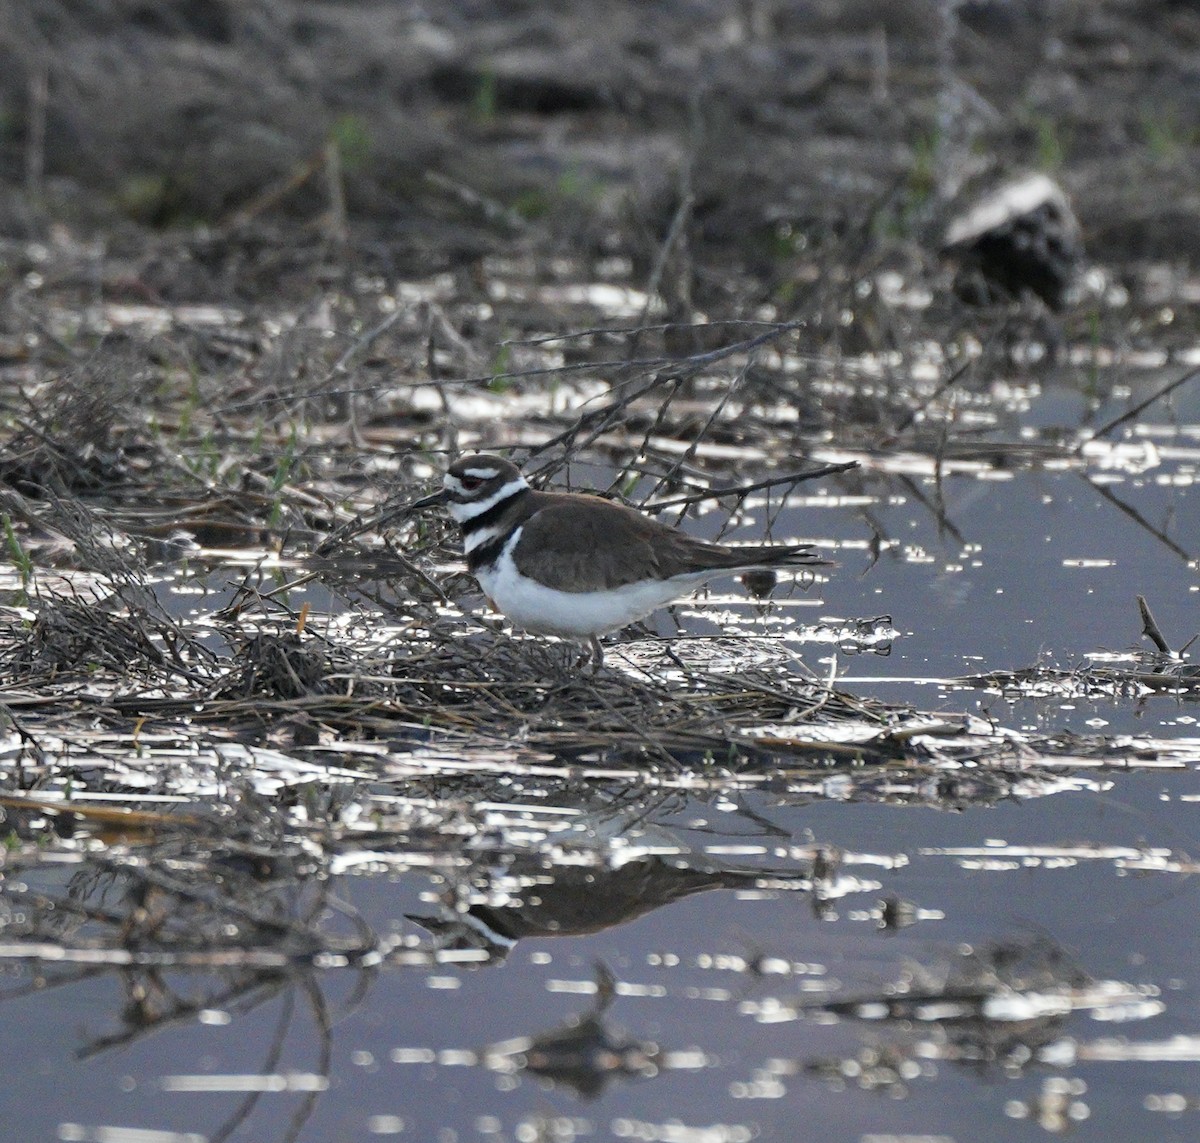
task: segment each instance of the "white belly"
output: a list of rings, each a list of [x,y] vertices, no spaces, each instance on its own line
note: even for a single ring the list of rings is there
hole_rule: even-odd
[[[476,578],[494,606],[519,626],[531,632],[574,638],[585,638],[616,630],[640,619],[697,587],[702,580],[649,581],[606,591],[570,592],[554,589],[518,575],[511,553],[520,535],[517,528],[492,570],[481,569]]]

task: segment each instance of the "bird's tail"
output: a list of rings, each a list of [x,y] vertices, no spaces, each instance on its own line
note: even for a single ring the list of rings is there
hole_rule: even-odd
[[[732,570],[739,569],[767,569],[776,568],[830,566],[834,562],[820,557],[813,544],[792,545],[754,545],[726,547],[729,562],[725,566]]]

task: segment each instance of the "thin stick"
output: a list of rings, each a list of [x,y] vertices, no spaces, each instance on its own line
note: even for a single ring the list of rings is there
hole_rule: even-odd
[[[859,462],[852,461],[828,465],[808,471],[773,477],[747,484],[710,489],[700,493],[665,501],[642,505],[641,509],[646,512],[657,512],[668,508],[731,496],[745,496],[752,492],[779,485],[792,484],[848,471],[859,467]]]
[[[25,188],[29,201],[36,209],[40,209],[43,201],[47,109],[49,98],[49,69],[44,59],[38,59],[29,82],[29,102],[27,139],[25,151]]]
[[[1200,367],[1188,372],[1124,413],[1105,424],[1076,446],[1074,452],[1078,454],[1092,441],[1106,435],[1115,428],[1134,418],[1151,405],[1200,375]]]
[[[682,467],[693,458],[700,444],[707,436],[712,427],[716,424],[733,395],[744,380],[753,358],[750,358],[726,387],[720,399],[710,413],[705,423],[696,433],[684,452],[677,457],[666,473],[659,477],[655,491],[673,480]],[[643,439],[642,449],[648,448],[650,437],[649,431]],[[657,423],[652,431],[656,431]]]
[[[324,174],[329,205],[327,219],[327,231],[331,240],[340,250],[345,247],[348,240],[348,229],[343,170],[340,147],[336,140],[330,138],[324,148]]]
[[[1194,558],[1192,554],[1176,543],[1162,531],[1149,522],[1134,508],[1120,499],[1105,485],[1096,483],[1087,477],[1086,473],[1079,473],[1091,489],[1114,506],[1174,553],[1186,561],[1190,561]]]
[[[1175,657],[1150,610],[1147,602],[1144,596],[1137,594],[1136,598],[1143,626],[1142,634],[1150,639],[1159,651],[1166,655]]]
[[[327,373],[320,389],[337,375],[346,372],[349,363],[366,349],[402,317],[405,312],[404,308],[399,306],[382,320],[364,333],[344,351]],[[347,391],[351,397],[360,392],[371,391],[376,386],[369,389],[352,389]]]
[[[646,299],[642,312],[643,323],[648,318],[654,299],[659,294],[669,258],[681,241],[685,228],[690,220],[695,203],[695,197],[689,188],[683,191],[679,204],[659,251],[646,288]]]
[[[327,149],[323,146],[296,166],[288,175],[268,185],[245,205],[230,212],[217,223],[219,233],[249,225],[260,215],[273,207],[287,195],[307,182],[317,173],[327,167]]]
[[[928,409],[931,405],[942,397],[948,390],[959,382],[976,363],[975,359],[968,359],[958,368],[952,372],[929,397],[907,413],[896,426],[892,434],[885,438],[884,444],[893,443],[898,435],[910,427],[917,417]]]

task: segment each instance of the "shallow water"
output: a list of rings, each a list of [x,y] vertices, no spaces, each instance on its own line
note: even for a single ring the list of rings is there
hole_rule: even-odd
[[[311,879],[262,876],[263,899],[331,894],[314,914],[353,929],[352,915],[394,941],[380,965],[289,960],[186,971],[173,959],[83,965],[6,950],[5,1014],[23,1042],[7,1063],[2,1136],[138,1143],[234,1138],[474,1140],[641,1139],[701,1143],[737,1140],[1027,1139],[1066,1127],[1087,1141],[1193,1140],[1200,1106],[1192,861],[1200,752],[1193,695],[1082,693],[1058,676],[988,688],[961,681],[986,672],[1133,662],[1147,649],[1135,596],[1142,595],[1175,650],[1197,634],[1198,433],[1167,422],[1142,424],[1121,448],[1094,445],[1086,466],[947,461],[938,481],[927,458],[890,458],[874,467],[851,503],[833,486],[774,518],[774,538],[818,537],[842,565],[826,580],[763,610],[726,583],[654,624],[689,654],[715,633],[757,637],[841,689],[957,719],[971,713],[1012,735],[1013,751],[996,767],[937,765],[776,770],[767,775],[684,775],[658,790],[523,768],[521,748],[458,752],[468,784],[456,787],[453,744],[377,744],[359,756],[333,743],[334,764],[374,775],[363,811],[299,795],[289,805],[360,836]],[[87,842],[26,875],[10,911],[32,892],[61,892],[98,910],[121,899],[121,878],[73,881]],[[827,637],[845,621],[884,631],[896,636],[835,656]],[[609,665],[635,671],[659,654],[646,642],[611,648]],[[283,751],[271,794],[311,781]],[[172,603],[201,613],[229,601],[225,587]],[[317,587],[293,594],[320,613],[343,605]],[[214,794],[229,776],[230,753],[211,763]],[[760,539],[761,520],[738,522],[729,538]],[[1049,738],[1068,756],[1055,764],[1043,752]],[[1172,748],[1140,751],[1131,734]],[[439,787],[411,783],[419,775],[445,775]]]
[[[96,1125],[118,1123],[215,1138],[255,1084],[269,1088],[248,1117],[250,1137],[285,1138],[288,1118],[305,1113],[304,1138],[520,1139],[547,1138],[795,1138],[800,1117],[807,1137],[854,1141],[874,1134],[1017,1139],[1037,1130],[1013,1117],[1068,1077],[1082,1137],[1111,1140],[1192,1138],[1192,1123],[1146,1109],[1158,1095],[1190,1093],[1200,1035],[1191,1014],[1194,879],[1168,869],[1147,848],[1180,855],[1193,811],[1181,797],[1196,786],[1188,774],[1106,776],[1092,789],[954,813],[918,806],[793,801],[784,793],[743,798],[678,806],[652,834],[649,848],[669,852],[696,875],[691,894],[615,928],[591,935],[535,936],[519,941],[502,964],[329,971],[260,979],[231,1002],[209,976],[107,973],[88,982],[7,1002],[10,1019],[31,1030],[8,1072],[24,1108],[5,1114],[29,1138],[103,1138]],[[1013,1009],[1007,1022],[902,1015],[869,1019],[821,1010],[822,1003],[860,999],[875,1007],[924,988],[941,997],[954,976],[972,980]],[[404,915],[434,912],[427,874],[400,870],[340,878],[335,889],[379,929],[411,927]],[[601,1048],[578,1047],[541,1082],[512,1061],[537,1059],[524,1039],[547,1036],[594,1012],[597,958],[616,977],[615,998],[596,1018],[608,1038]],[[92,1056],[97,1041],[182,1002],[181,1022]],[[703,888],[728,867],[771,869],[771,888]],[[841,850],[839,869],[814,889],[807,859],[814,841]],[[687,873],[668,864],[640,881],[641,904],[655,891],[668,899]],[[898,930],[879,925],[880,901],[908,901],[924,918]],[[585,877],[584,894],[621,892],[603,872]],[[994,943],[983,968],[969,968],[965,951]],[[1000,1057],[990,1062],[952,1059],[971,1049]],[[1081,1059],[1062,1067],[1029,1060],[1038,1049],[1051,1061]],[[620,1074],[618,1049],[628,1053],[632,1075]],[[1088,993],[1119,990],[1105,1005]],[[1142,855],[1150,870],[1129,872]]]

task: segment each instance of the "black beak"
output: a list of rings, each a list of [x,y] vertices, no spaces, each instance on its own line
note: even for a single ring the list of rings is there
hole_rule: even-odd
[[[448,493],[444,488],[409,505],[404,510],[406,514],[411,513],[444,503],[448,498]]]

